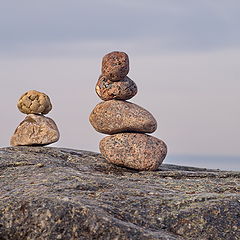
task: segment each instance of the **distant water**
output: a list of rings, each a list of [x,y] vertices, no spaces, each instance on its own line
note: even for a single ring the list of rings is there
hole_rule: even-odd
[[[240,155],[239,157],[227,156],[216,156],[186,155],[168,155],[164,161],[164,163],[179,165],[184,166],[191,166],[196,167],[207,168],[225,170],[240,171]]]

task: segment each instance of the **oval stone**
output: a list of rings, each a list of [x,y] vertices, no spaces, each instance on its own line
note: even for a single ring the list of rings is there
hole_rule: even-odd
[[[93,110],[89,118],[90,122],[97,132],[108,134],[112,134],[124,132],[134,132],[147,133],[151,133],[155,131],[157,127],[157,123],[155,119],[150,112],[139,106],[135,104],[126,101],[114,100],[110,100],[103,102],[99,103]]]
[[[19,110],[23,113],[28,114],[47,114],[52,108],[52,106],[49,97],[45,94],[34,90],[30,90],[22,95],[19,100],[17,106]]]
[[[108,162],[118,165],[138,170],[156,170],[163,161],[166,156],[167,152],[167,147],[165,143],[161,140],[157,138],[145,134],[135,133],[121,133],[105,137],[100,142],[99,147],[101,153]]]
[[[111,99],[126,100],[130,99],[133,97],[137,94],[137,86],[133,80],[126,76],[121,80],[117,82],[113,82],[107,77],[103,75],[101,75],[96,85],[95,89],[98,96],[103,100],[113,100]]]
[[[109,53],[104,56],[102,62],[102,74],[106,76],[113,81],[118,81],[122,79],[128,74],[129,70],[129,60],[128,55],[124,52],[115,51],[110,53]]]
[[[29,114],[19,125],[15,131],[14,134],[11,139],[10,144],[13,146],[35,145],[45,145],[53,143],[59,140],[59,132],[57,127],[54,121],[50,118],[40,115],[33,114]]]

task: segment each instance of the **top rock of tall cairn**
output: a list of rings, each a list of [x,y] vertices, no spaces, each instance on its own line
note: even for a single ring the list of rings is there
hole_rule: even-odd
[[[108,78],[112,81],[118,81],[122,79],[128,74],[129,70],[129,60],[128,55],[124,52],[115,51],[110,53],[109,53],[104,56],[102,62],[102,74],[105,76],[110,77]]]

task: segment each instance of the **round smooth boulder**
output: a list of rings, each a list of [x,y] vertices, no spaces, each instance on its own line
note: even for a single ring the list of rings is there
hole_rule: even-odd
[[[118,81],[122,79],[128,74],[129,70],[129,60],[128,55],[124,52],[115,51],[110,53],[109,53],[104,56],[102,62],[102,74],[106,76],[113,81]]]
[[[157,138],[145,134],[135,133],[120,133],[103,138],[100,142],[99,147],[101,153],[107,161],[116,165],[122,166],[138,170],[156,170],[163,161],[167,154],[167,147],[165,143],[161,140]]]
[[[111,100],[103,102],[96,105],[96,106],[91,113],[89,119],[90,122],[95,129],[97,131],[101,133],[108,134],[112,134],[126,132],[153,133],[157,128],[157,123],[155,119],[150,112],[139,106],[135,104],[126,101],[116,100]]]
[[[97,94],[101,99],[106,101],[109,100],[115,99],[122,100],[126,100],[130,99],[136,95],[137,93],[137,86],[133,80],[126,76],[121,80],[117,82],[113,82],[107,77],[103,75],[102,74],[99,78],[95,88]]]
[[[17,106],[19,110],[23,113],[28,114],[47,114],[52,108],[52,106],[49,97],[45,94],[34,90],[30,90],[22,95],[19,100]]]
[[[50,118],[40,115],[33,114],[29,114],[19,125],[16,129],[13,136],[11,138],[10,142],[11,146],[16,146],[37,145],[47,145],[55,142],[59,140],[59,136],[60,136],[57,126],[54,121]]]

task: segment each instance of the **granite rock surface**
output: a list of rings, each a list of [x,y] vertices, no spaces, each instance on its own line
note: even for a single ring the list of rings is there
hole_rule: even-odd
[[[162,164],[158,170],[153,172],[140,172],[108,164],[100,154],[84,151],[60,148],[38,147],[11,147],[0,149],[0,240],[24,240],[89,239],[110,240],[114,239],[125,240],[133,239],[140,240],[178,240],[199,239],[238,240],[240,235],[240,195],[239,191],[240,177],[240,172],[232,172]]]
[[[120,133],[105,137],[101,140],[99,145],[100,151],[107,161],[114,164],[138,170],[145,170],[145,171],[158,169],[159,166],[167,155],[167,147],[165,143],[161,140],[155,137],[144,134],[138,133]]]
[[[157,123],[155,119],[152,114],[143,108],[135,104],[126,101],[116,100],[111,100],[103,102],[96,105],[96,106],[91,113],[89,119],[91,124],[95,129],[96,131],[107,134],[111,134],[127,132],[151,133],[155,131],[157,127]]]
[[[129,60],[128,56],[125,52],[113,51],[115,52],[111,52],[105,55],[102,60],[102,74],[106,76],[112,80],[113,81],[118,81],[122,79],[128,74],[129,70]]]
[[[112,82],[109,78],[103,75],[102,74],[99,78],[95,88],[97,94],[101,99],[105,101],[115,99],[122,100],[126,100],[130,99],[136,95],[137,93],[137,86],[133,80],[126,76],[121,80],[116,82]]]
[[[45,145],[53,143],[57,141],[58,141],[60,135],[57,126],[53,120],[51,118],[40,115],[32,114],[30,114],[26,116],[26,117],[19,125],[16,129],[10,141],[11,146],[28,145]]]
[[[19,100],[17,106],[19,110],[23,113],[28,114],[47,114],[50,110],[51,112],[52,106],[50,100],[50,98],[45,94],[34,90],[30,90],[22,95]]]

